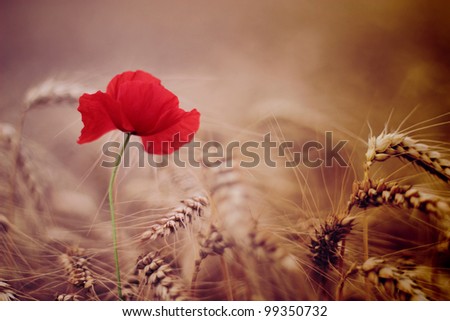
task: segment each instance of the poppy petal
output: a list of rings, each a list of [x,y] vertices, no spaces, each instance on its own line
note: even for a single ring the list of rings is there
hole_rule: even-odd
[[[170,127],[179,122],[179,121],[186,113],[187,112],[178,107],[178,99],[177,97],[176,103],[176,107],[175,109],[175,105],[170,108],[165,108],[160,114],[160,115],[157,120],[156,120],[151,134],[160,132]]]
[[[78,110],[81,114],[84,126],[79,137],[77,142],[80,144],[90,142],[97,139],[109,131],[116,129],[116,127],[110,117],[109,109],[117,103],[108,95],[100,91],[99,91],[94,94],[83,94],[79,99],[79,105]]]
[[[167,128],[159,132],[157,132],[152,135],[142,137],[144,148],[148,153],[161,155],[164,154],[170,154],[177,150],[184,145],[190,142],[197,131],[199,127],[200,117],[200,113],[194,108],[191,112],[184,112],[184,114],[178,121],[178,122]]]
[[[159,130],[165,129],[158,125],[161,118],[165,115],[171,115],[173,121],[164,121],[165,127],[168,127],[177,122],[184,112],[178,108],[178,98],[171,92],[162,86],[136,81],[123,83],[120,87],[117,100],[122,107],[122,111],[124,115],[129,122],[133,129],[133,134],[141,136],[146,136],[154,133],[157,125]]]
[[[144,82],[150,84],[158,85],[162,82],[159,79],[148,73],[140,70],[134,72],[130,71],[124,72],[120,74],[115,76],[109,83],[107,87],[106,93],[117,99],[119,92],[120,86],[126,82],[135,81],[139,81]]]

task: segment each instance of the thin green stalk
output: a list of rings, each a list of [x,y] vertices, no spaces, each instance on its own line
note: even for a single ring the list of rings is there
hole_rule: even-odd
[[[130,133],[126,133],[124,143],[114,165],[114,169],[111,176],[108,190],[109,194],[109,204],[111,217],[112,229],[114,256],[116,274],[117,282],[118,295],[120,300],[124,299],[123,298],[122,293],[122,289],[120,273],[119,260],[117,245],[117,238],[115,218],[115,213],[114,200],[113,189],[116,176],[124,151],[130,139],[131,135]]]

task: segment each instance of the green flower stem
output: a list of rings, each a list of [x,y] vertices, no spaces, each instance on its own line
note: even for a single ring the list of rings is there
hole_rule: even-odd
[[[119,260],[117,245],[117,237],[115,217],[114,198],[113,192],[116,175],[120,164],[122,159],[123,154],[128,143],[130,139],[131,135],[130,133],[126,133],[124,143],[114,165],[114,169],[111,176],[108,190],[109,196],[109,202],[111,218],[112,228],[113,243],[114,253],[115,266],[117,282],[118,295],[120,300],[124,299],[122,298],[122,289],[120,273]]]

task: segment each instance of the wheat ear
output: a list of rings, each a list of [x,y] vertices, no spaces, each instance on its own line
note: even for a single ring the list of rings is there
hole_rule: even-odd
[[[56,296],[56,301],[82,301],[83,299],[83,297],[79,295],[75,294],[60,294]]]
[[[207,168],[210,178],[209,182],[210,194],[215,206],[215,210],[213,214],[217,215],[222,230],[229,236],[230,240],[236,244],[238,239],[241,246],[249,246],[249,234],[253,229],[255,224],[255,220],[252,215],[249,192],[250,188],[243,180],[242,174],[241,170],[235,167],[227,167],[227,163],[223,162],[218,168]]]
[[[157,223],[152,225],[148,230],[141,234],[141,241],[154,240],[159,237],[164,238],[176,232],[179,227],[186,228],[187,224],[189,224],[198,217],[202,216],[205,208],[209,205],[208,199],[203,196],[195,196],[180,202],[184,205],[178,207],[173,210]]]
[[[297,266],[296,262],[293,256],[288,253],[283,246],[273,235],[273,234],[265,231],[257,230],[255,226],[255,230],[250,233],[251,247],[250,245],[251,254],[255,256],[258,261],[265,261],[273,263],[281,267],[286,270],[295,270]]]
[[[80,96],[86,92],[92,92],[89,88],[77,83],[66,81],[58,80],[50,78],[38,85],[28,90],[25,96],[25,104],[28,110],[43,105],[65,103],[77,103]]]
[[[214,201],[221,223],[221,227],[227,234],[231,242],[242,248],[259,261],[266,261],[271,262],[288,269],[292,269],[295,265],[293,258],[289,255],[270,233],[263,232],[258,229],[258,220],[252,216],[251,199],[249,191],[252,189],[242,176],[242,172],[239,168],[233,167],[228,167],[227,161],[224,161],[218,168],[210,168],[211,180],[210,188],[211,192],[211,196]]]
[[[144,284],[150,284],[153,291],[154,299],[166,301],[184,301],[190,299],[187,292],[184,284],[182,280],[174,271],[169,264],[165,262],[165,258],[162,257],[159,252],[151,252],[142,257],[139,257],[135,268],[142,271],[144,282]]]
[[[211,223],[206,233],[206,234],[199,233],[198,239],[200,244],[200,249],[199,253],[201,259],[205,259],[208,255],[223,255],[225,249],[230,247],[233,245],[230,241],[225,239],[224,235],[220,232],[218,228],[215,224]]]
[[[8,219],[3,215],[0,214],[0,234],[3,233],[8,233],[8,232],[10,228],[10,223]]]
[[[435,175],[446,182],[450,182],[450,160],[444,159],[440,153],[434,150],[429,146],[414,139],[406,135],[398,133],[389,133],[383,132],[378,136],[369,138],[368,143],[368,149],[365,156],[366,156],[365,166],[366,178],[368,178],[368,171],[373,162],[378,161],[383,161],[391,157],[398,156],[406,159],[418,165],[427,171]]]
[[[365,208],[371,206],[379,206],[385,204],[389,204],[405,208],[416,208],[426,214],[434,215],[442,227],[450,228],[449,223],[450,205],[447,201],[436,195],[420,191],[412,185],[401,185],[395,182],[385,182],[383,179],[375,181],[369,180],[361,182],[355,182],[353,186],[353,191],[348,206],[349,211],[355,205],[361,208]]]
[[[85,255],[85,250],[77,247],[68,249],[67,253],[61,254],[59,259],[65,270],[68,276],[68,282],[76,287],[80,287],[86,289],[93,289],[95,281],[89,268],[88,258]]]
[[[393,266],[389,264],[384,260],[379,258],[371,257],[362,264],[359,268],[360,270],[367,279],[389,296],[401,300],[428,300],[427,295],[423,292],[421,287],[412,278],[410,274],[398,267]]]
[[[8,173],[6,173],[9,177],[10,182],[9,191],[12,204],[17,203],[16,190],[19,188],[17,182],[19,177],[23,182],[23,184],[26,188],[27,199],[32,200],[33,205],[36,209],[41,210],[45,208],[46,200],[45,196],[46,192],[45,180],[37,174],[39,171],[32,159],[33,158],[28,149],[24,146],[19,144],[19,135],[15,128],[8,124],[0,124],[0,149],[4,149],[8,154],[4,156],[5,160],[9,161],[8,168]]]
[[[217,255],[222,256],[226,249],[232,247],[232,243],[224,237],[224,236],[215,224],[210,223],[206,232],[207,233],[199,233],[198,237],[198,241],[200,246],[199,253],[199,258],[195,262],[195,269],[192,278],[192,286],[195,290],[195,286],[201,264],[208,256],[212,256]]]
[[[323,271],[327,271],[330,265],[334,265],[339,262],[342,242],[349,233],[351,232],[353,224],[353,218],[347,217],[343,219],[340,219],[333,217],[330,222],[326,222],[319,227],[321,228],[315,231],[315,236],[311,237],[311,243],[309,246],[312,256],[312,260],[317,267]]]
[[[13,216],[14,206],[16,199],[15,191],[16,185],[16,180],[15,176],[16,168],[15,158],[14,156],[17,152],[19,148],[18,144],[17,133],[15,129],[11,124],[5,123],[0,123],[0,149],[1,169],[0,174],[4,183],[0,185],[0,198],[1,202],[0,209],[1,213],[9,216],[9,217]]]
[[[131,276],[127,277],[125,281],[122,286],[122,299],[125,301],[136,301],[138,298],[138,293],[140,282],[138,276],[138,272],[139,272],[135,267]]]
[[[7,283],[7,282],[0,280],[0,301],[18,301],[17,295],[13,288]]]
[[[47,200],[46,199],[46,192],[47,186],[44,185],[45,181],[41,177],[35,174],[39,172],[32,160],[32,158],[23,147],[19,151],[17,157],[16,163],[17,169],[21,176],[27,188],[28,195],[30,196],[34,202],[35,207],[39,210],[45,209]]]

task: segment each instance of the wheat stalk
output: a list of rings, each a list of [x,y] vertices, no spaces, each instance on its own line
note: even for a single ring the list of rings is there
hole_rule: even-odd
[[[411,276],[412,274],[397,267],[391,265],[381,258],[371,257],[362,264],[359,269],[368,280],[390,297],[402,300],[428,300],[427,296],[422,289]]]
[[[158,300],[169,301],[184,301],[190,299],[182,280],[160,254],[159,252],[151,252],[143,256],[139,257],[135,268],[142,271],[144,282],[144,284],[150,284],[153,291],[154,298]]]
[[[178,207],[173,210],[157,223],[153,224],[150,228],[141,235],[141,240],[144,241],[157,239],[159,237],[164,238],[176,232],[179,227],[184,228],[198,217],[202,216],[205,208],[209,205],[208,199],[203,196],[195,196],[180,202],[184,205]]]
[[[85,255],[85,250],[80,248],[75,247],[68,249],[67,253],[61,254],[59,258],[60,262],[63,266],[68,276],[68,282],[76,287],[80,287],[86,289],[93,289],[95,280],[92,276],[92,272],[89,268],[88,259]]]
[[[373,162],[386,160],[391,157],[398,156],[406,159],[418,165],[427,171],[435,175],[446,182],[450,182],[450,160],[443,158],[440,152],[434,150],[429,146],[404,134],[396,133],[389,133],[383,132],[378,136],[370,137],[368,141],[368,149],[366,153],[365,168],[366,178],[368,178],[368,171]]]
[[[0,280],[0,301],[18,301],[17,295],[13,288],[7,283],[7,282]]]

